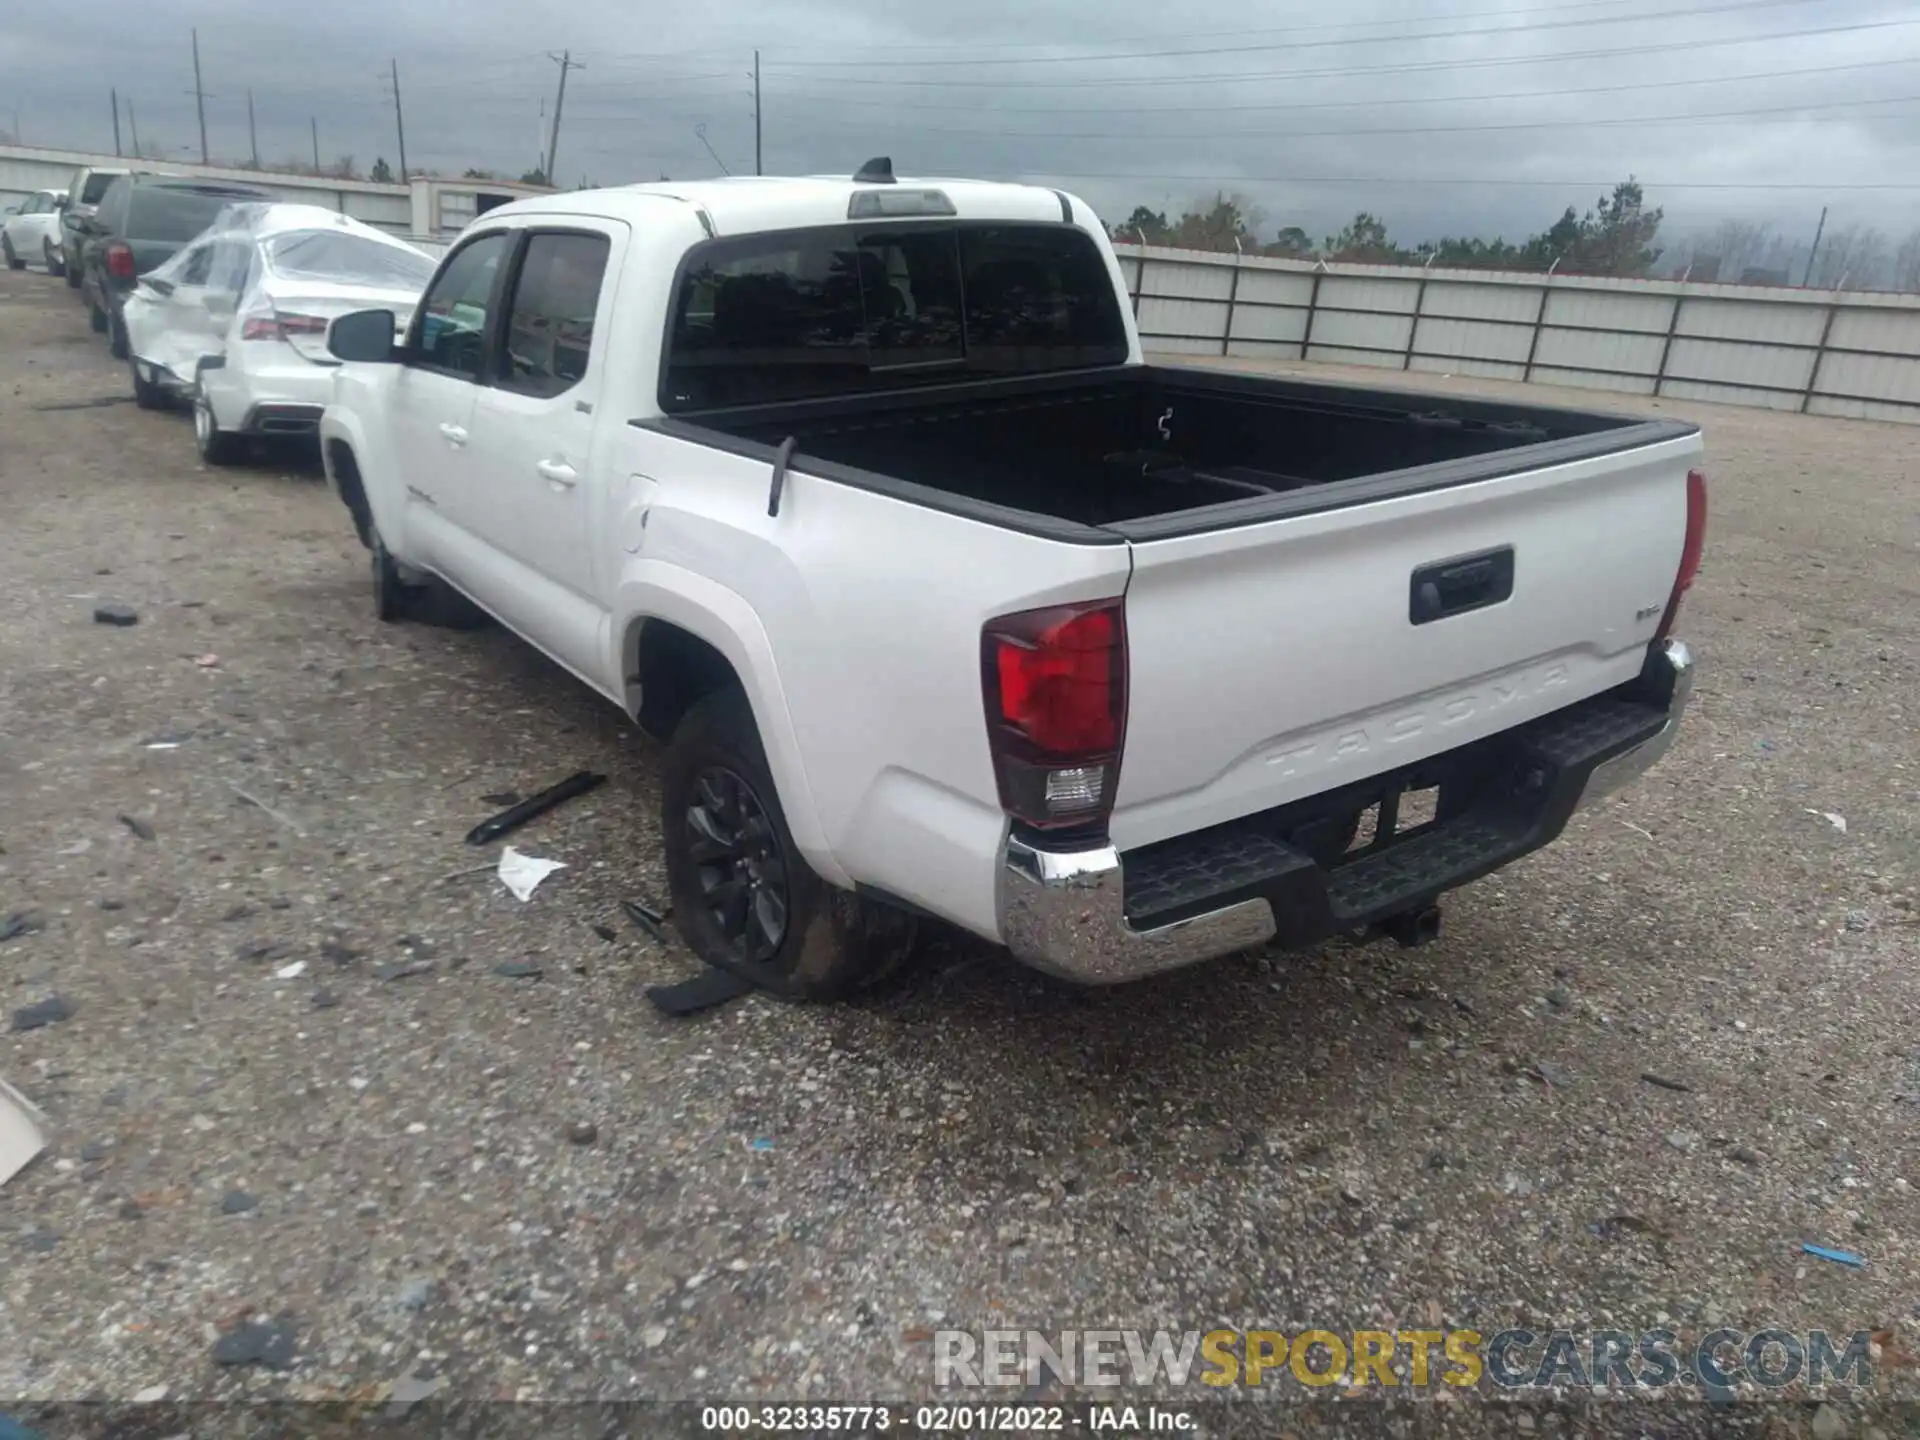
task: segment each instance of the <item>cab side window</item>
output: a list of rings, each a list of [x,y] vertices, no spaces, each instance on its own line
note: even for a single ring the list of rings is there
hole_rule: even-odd
[[[186,285],[203,286],[208,283],[214,247],[208,243],[196,247],[188,253],[184,260],[179,283]]]
[[[610,251],[610,240],[600,235],[537,232],[530,235],[514,288],[498,382],[502,389],[547,399],[566,392],[585,375],[591,352],[595,316]]]
[[[419,365],[478,380],[484,357],[490,301],[499,267],[510,249],[513,233],[503,231],[486,234],[465,245],[452,257],[431,284],[420,307],[415,340]]]

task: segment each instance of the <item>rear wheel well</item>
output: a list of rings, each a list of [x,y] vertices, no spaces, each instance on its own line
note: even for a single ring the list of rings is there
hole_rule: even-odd
[[[327,463],[343,500],[350,512],[361,543],[371,550],[373,531],[372,518],[355,458],[349,444],[345,440],[334,439],[327,443]]]
[[[727,687],[741,688],[740,677],[724,654],[705,640],[671,622],[655,619],[641,621],[632,647],[633,661],[630,672],[640,685],[641,703],[636,722],[646,734],[663,742],[670,739],[689,709],[707,696]]]

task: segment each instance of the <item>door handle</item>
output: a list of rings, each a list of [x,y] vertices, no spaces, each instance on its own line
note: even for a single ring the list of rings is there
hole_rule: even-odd
[[[577,484],[578,476],[576,470],[564,461],[542,460],[535,465],[538,474],[556,488],[570,489]]]
[[[463,427],[449,422],[440,424],[439,431],[452,446],[464,446],[468,438],[468,431]]]

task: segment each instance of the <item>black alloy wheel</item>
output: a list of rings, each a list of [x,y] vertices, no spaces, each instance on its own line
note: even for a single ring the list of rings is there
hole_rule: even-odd
[[[777,830],[753,787],[733,770],[710,765],[697,774],[684,818],[690,855],[704,908],[737,961],[766,964],[778,953],[786,935],[791,911],[787,864]]]

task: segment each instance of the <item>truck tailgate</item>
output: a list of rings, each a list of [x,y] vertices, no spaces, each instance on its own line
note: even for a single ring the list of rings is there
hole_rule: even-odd
[[[1111,833],[1118,848],[1131,849],[1369,778],[1504,730],[1634,678],[1665,609],[1681,557],[1687,518],[1686,472],[1701,448],[1697,434],[1465,484],[1200,533],[1134,541],[1126,606],[1129,694],[1124,748]],[[1510,557],[1511,592],[1501,596]]]

